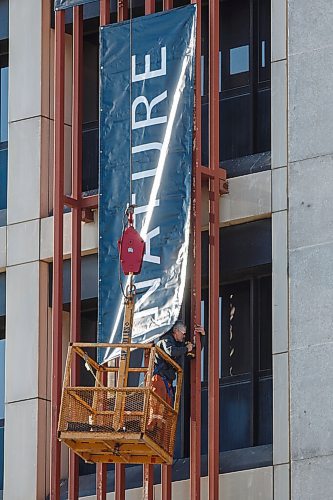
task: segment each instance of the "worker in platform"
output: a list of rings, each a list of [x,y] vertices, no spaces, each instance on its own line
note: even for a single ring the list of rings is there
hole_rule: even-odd
[[[195,345],[191,342],[185,342],[186,332],[186,325],[181,321],[177,321],[173,328],[163,336],[156,344],[178,364],[182,366],[184,357],[187,355],[193,358]],[[175,388],[173,384],[177,375],[175,369],[163,358],[160,355],[156,354],[154,366],[154,371],[151,383],[151,390],[172,407],[174,406]],[[150,409],[148,417],[147,430],[161,446],[165,448],[168,446],[169,434],[168,418],[170,414],[167,409],[166,405],[161,402],[161,399],[156,399],[151,401]],[[203,327],[197,326],[195,329],[195,335],[205,335]]]
[[[182,365],[185,354],[194,356],[194,346],[192,342],[185,342],[186,332],[186,325],[181,321],[177,321],[172,329],[168,332],[155,344],[162,349],[167,354],[178,364]],[[173,406],[174,396],[174,388],[173,383],[176,378],[176,370],[160,356],[157,353],[155,360],[154,372],[152,380],[152,390],[155,392],[172,406]],[[202,326],[196,326],[194,331],[195,335],[204,335],[205,333]]]

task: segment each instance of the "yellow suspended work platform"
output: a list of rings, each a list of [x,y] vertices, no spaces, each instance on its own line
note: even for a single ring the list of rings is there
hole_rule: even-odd
[[[76,343],[69,346],[64,379],[58,429],[59,439],[87,462],[158,464],[172,464],[182,381],[182,369],[163,350],[152,344],[135,344],[131,343],[109,344],[92,344]],[[157,394],[154,382],[154,364],[156,353],[177,372],[174,400],[166,400]],[[73,362],[86,367],[91,374],[84,379],[91,381],[81,386],[73,386],[70,381]],[[105,365],[97,364],[96,359],[96,348],[108,348],[120,350],[120,357]]]

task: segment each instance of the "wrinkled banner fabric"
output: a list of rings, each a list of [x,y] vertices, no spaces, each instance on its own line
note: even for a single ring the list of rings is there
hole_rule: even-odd
[[[130,202],[135,204],[135,226],[146,242],[146,250],[141,274],[135,277],[136,301],[132,339],[135,343],[152,341],[169,329],[177,320],[183,300],[188,252],[190,221],[194,79],[196,7],[191,5],[171,11],[138,18],[134,20],[101,28],[100,170],[99,231],[99,287],[98,342],[120,343],[124,308],[119,278],[125,290],[128,280],[119,270],[117,241],[121,236],[126,205]],[[106,361],[116,353],[99,349],[99,362]]]
[[[55,0],[54,5],[54,9],[57,10],[65,9],[79,5],[88,4],[86,3],[91,3],[96,0]]]

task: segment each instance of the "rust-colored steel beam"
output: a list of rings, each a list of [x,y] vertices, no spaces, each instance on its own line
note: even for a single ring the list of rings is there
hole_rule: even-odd
[[[61,396],[62,362],[62,321],[63,287],[63,204],[64,182],[64,108],[65,74],[65,14],[63,10],[55,12],[55,76],[54,99],[54,193],[53,197],[54,211],[54,244],[53,277],[52,342],[52,385],[51,394],[52,405],[51,428],[51,459],[50,482],[50,500],[56,500],[60,499],[60,481],[61,461],[60,444],[58,437],[57,430]]]
[[[107,464],[102,463],[98,463],[96,466],[96,500],[106,500],[107,478]],[[103,372],[101,376],[101,381],[103,385],[107,385],[107,376],[106,372]]]
[[[115,464],[115,500],[125,500],[125,468],[124,464]],[[128,12],[128,0],[118,0],[117,10],[117,14],[118,22],[121,22],[128,19],[129,10]]]
[[[115,500],[125,500],[125,468],[123,464],[117,463],[115,465]]]
[[[197,20],[195,88],[194,131],[192,204],[192,244],[193,252],[192,256],[191,311],[191,328],[193,332],[195,324],[201,324],[201,220],[202,214],[201,199],[202,195],[201,148],[201,0],[192,0],[192,3],[197,3]],[[191,380],[191,401],[190,406],[191,410],[190,425],[190,498],[194,500],[200,500],[201,464],[201,354],[201,338],[195,338],[197,356],[191,363],[191,370],[190,374]]]
[[[128,7],[128,0],[118,0],[118,22],[124,21],[124,20],[128,19],[129,12]]]
[[[109,24],[110,22],[110,0],[100,0],[100,26],[104,26]]]
[[[173,8],[173,0],[163,0],[163,10],[169,10]]]
[[[154,13],[155,13],[155,0],[145,0],[145,14],[148,15]]]
[[[154,500],[154,466],[150,464],[143,464],[143,500]],[[150,353],[149,349],[144,351],[144,367],[148,367],[149,363]]]
[[[125,483],[125,464],[115,464],[115,500],[125,500],[125,490],[126,486]],[[128,18],[129,11],[128,10],[128,0],[118,0],[117,13],[117,18],[118,22],[122,22]]]
[[[64,204],[69,207],[72,208],[79,206],[83,209],[94,209],[98,207],[98,195],[84,196],[81,200],[77,200],[72,197],[65,195],[64,198]]]
[[[172,496],[172,465],[161,465],[161,480],[162,500],[171,500]],[[146,1],[146,14],[150,14],[155,12],[155,1]],[[173,3],[172,0],[163,0],[163,10],[167,10],[171,8]],[[147,4],[149,4],[149,11],[147,11]]]
[[[208,403],[208,442],[209,446],[208,459],[208,476],[209,500],[219,499],[219,198],[220,194],[219,169],[219,0],[212,0],[209,4],[209,168],[217,175],[209,180],[209,348]]]
[[[107,471],[107,467],[106,464],[98,463],[96,466],[96,500],[106,500]],[[110,0],[100,0],[100,26],[104,26],[110,24]],[[98,195],[95,196],[85,197],[80,201],[81,208],[96,208],[98,205]]]
[[[162,500],[169,500],[171,499],[172,491],[172,466],[170,465],[162,465],[162,475],[161,473],[162,479]]]
[[[144,464],[143,467],[143,500],[153,500],[154,498],[154,494],[153,473],[153,465],[149,464]]]
[[[71,311],[70,315],[71,331],[70,339],[72,343],[80,341],[81,316],[81,211],[80,202],[82,194],[82,111],[83,101],[82,97],[83,87],[83,6],[75,6],[73,9],[73,82],[72,123],[72,197],[78,202],[77,206],[72,208],[72,241],[71,264]],[[77,500],[79,495],[79,458],[74,452],[69,451],[69,500]],[[79,385],[79,369],[78,358],[74,357],[72,365],[71,376],[72,385]]]
[[[96,500],[105,500],[106,498],[106,492],[107,470],[107,464],[98,463],[96,467]]]

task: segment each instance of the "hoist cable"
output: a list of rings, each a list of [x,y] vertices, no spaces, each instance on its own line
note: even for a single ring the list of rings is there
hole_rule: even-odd
[[[130,181],[129,185],[130,189],[129,198],[129,205],[133,204],[132,203],[132,0],[129,0],[130,16],[130,81],[129,79],[130,85],[130,104],[129,108],[130,114],[130,141],[129,139],[130,145]]]

